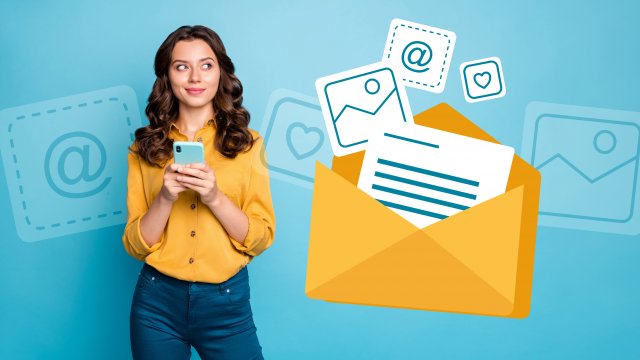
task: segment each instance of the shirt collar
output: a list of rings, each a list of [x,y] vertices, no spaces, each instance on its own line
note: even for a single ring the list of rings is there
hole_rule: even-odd
[[[216,125],[214,120],[210,119],[204,124],[203,128],[196,133],[197,135],[194,141],[206,141],[208,142],[215,133],[216,129]],[[171,122],[170,128],[169,135],[171,139],[181,141],[187,141],[187,136],[181,132],[174,122]]]
[[[215,122],[213,119],[209,119],[205,124],[203,127],[211,126],[215,128],[216,126]],[[176,126],[175,122],[176,121],[172,122],[170,128],[170,132],[176,130],[174,131],[180,132],[180,129]]]

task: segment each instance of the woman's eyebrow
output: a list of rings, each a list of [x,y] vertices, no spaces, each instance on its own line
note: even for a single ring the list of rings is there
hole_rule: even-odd
[[[206,57],[201,59],[197,62],[202,62],[208,60],[214,61],[214,59],[210,57]],[[188,63],[188,61],[179,59],[174,59],[171,64],[178,62]]]

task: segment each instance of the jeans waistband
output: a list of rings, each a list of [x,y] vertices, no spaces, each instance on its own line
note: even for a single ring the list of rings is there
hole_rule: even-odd
[[[227,280],[221,283],[212,283],[188,281],[177,279],[162,273],[149,264],[145,263],[142,268],[141,272],[154,276],[163,281],[175,286],[193,289],[197,288],[203,291],[214,291],[216,290],[221,291],[231,286],[244,281],[248,281],[248,272],[246,267],[244,267],[236,274]]]

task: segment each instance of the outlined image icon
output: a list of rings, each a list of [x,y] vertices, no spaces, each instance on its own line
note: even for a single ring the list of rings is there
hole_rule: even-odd
[[[640,151],[640,113],[538,102],[532,102],[527,106],[522,151],[523,156],[542,173],[542,181],[540,207],[540,225],[568,228],[602,232],[635,235],[640,233],[639,157]]]
[[[506,94],[506,87],[500,58],[494,57],[465,62],[460,65],[460,72],[462,81],[462,85],[466,101],[471,103],[504,97]]]
[[[389,63],[396,72],[399,79],[407,86],[436,93],[440,93],[444,90],[455,45],[456,37],[454,32],[400,19],[394,19],[391,23],[383,54],[382,61]]]
[[[379,122],[414,123],[404,86],[398,82],[393,70],[384,62],[372,64],[321,78],[316,81],[316,88],[328,135],[335,156],[341,156],[364,150],[366,146],[369,131],[373,125]]]
[[[128,147],[134,139],[134,132],[141,124],[136,95],[130,87],[119,86],[2,110],[0,114],[0,129],[3,133],[0,147],[17,233],[22,240],[30,242],[57,237],[124,223],[126,219],[125,199],[127,168],[126,162]]]
[[[330,144],[326,133],[324,121],[321,110],[316,98],[285,89],[278,89],[271,95],[262,125],[261,134],[263,134],[268,167],[272,176],[281,180],[311,189],[313,185],[315,162],[319,161],[327,165],[331,164],[332,153]],[[264,152],[262,158],[265,162]]]

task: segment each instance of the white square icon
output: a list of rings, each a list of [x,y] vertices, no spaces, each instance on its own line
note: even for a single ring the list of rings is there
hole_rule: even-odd
[[[470,103],[488,100],[503,97],[506,93],[506,87],[500,59],[497,56],[483,59],[466,62],[460,65],[460,71],[465,99]]]
[[[391,23],[382,60],[391,64],[399,79],[407,86],[440,94],[444,89],[451,61],[456,40],[456,36],[453,32],[395,18]]]
[[[316,89],[334,155],[341,156],[365,150],[370,128],[376,123],[382,121],[386,122],[413,123],[413,118],[404,87],[399,84],[393,71],[386,63],[380,62],[324,77],[316,80]]]

